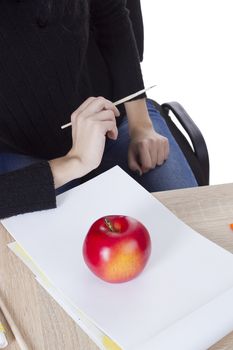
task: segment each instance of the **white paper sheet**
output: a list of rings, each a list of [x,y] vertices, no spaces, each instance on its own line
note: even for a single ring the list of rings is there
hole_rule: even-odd
[[[137,349],[146,350],[151,349],[152,344],[160,344],[158,349],[171,349],[171,345],[167,343],[167,338],[171,338],[172,350],[205,349],[233,329],[231,313],[218,317],[219,310],[233,310],[233,298],[229,298],[227,291],[233,289],[233,255],[198,234],[178,219],[167,209],[118,167],[116,167],[88,182],[59,196],[57,209],[22,215],[2,221],[15,239],[21,244],[56,287],[75,305],[81,310],[101,329],[126,350]],[[152,245],[152,255],[144,272],[135,280],[122,284],[109,284],[100,280],[89,271],[82,258],[82,244],[89,227],[97,218],[111,214],[120,214],[135,217],[147,227],[151,235]],[[211,303],[217,296],[221,302],[217,308],[215,302]],[[200,320],[210,319],[200,327]],[[183,331],[183,344],[181,341]]]
[[[13,253],[28,267],[35,276],[37,281],[56,301],[66,312],[88,335],[98,346],[102,350],[106,350],[104,345],[104,341],[106,341],[106,335],[100,331],[98,327],[97,327],[89,320],[86,317],[83,313],[72,305],[51,283],[44,274],[37,266],[25,250],[16,242],[12,242],[7,245]]]

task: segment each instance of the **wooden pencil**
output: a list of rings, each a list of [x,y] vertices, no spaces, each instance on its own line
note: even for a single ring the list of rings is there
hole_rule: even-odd
[[[0,308],[12,332],[15,337],[18,344],[21,350],[29,350],[29,349],[20,331],[12,317],[5,304],[0,294]]]

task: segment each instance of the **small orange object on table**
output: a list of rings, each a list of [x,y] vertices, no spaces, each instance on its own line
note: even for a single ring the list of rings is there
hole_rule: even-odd
[[[230,225],[229,223],[230,228],[233,230],[233,223],[231,223]]]

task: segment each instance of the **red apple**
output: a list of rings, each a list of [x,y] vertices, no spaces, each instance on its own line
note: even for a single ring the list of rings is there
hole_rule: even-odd
[[[125,282],[134,278],[140,274],[144,268],[149,258],[151,251],[151,242],[149,234],[144,225],[137,220],[131,217],[119,215],[110,215],[99,219],[93,223],[88,232],[83,245],[83,256],[86,263],[92,272],[100,278],[108,282],[114,283]]]

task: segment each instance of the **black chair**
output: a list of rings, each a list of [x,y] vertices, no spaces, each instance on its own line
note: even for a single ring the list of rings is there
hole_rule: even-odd
[[[203,136],[201,132],[197,126],[182,106],[177,102],[165,103],[161,105],[156,102],[151,100],[156,108],[164,118],[168,126],[176,141],[180,147],[192,170],[196,178],[197,182],[199,186],[209,185],[209,158],[207,146]],[[169,114],[171,111],[177,119],[177,120],[184,129],[188,135],[191,141],[192,145],[191,146],[189,142],[184,134],[180,129],[173,121]]]
[[[203,135],[194,122],[182,106],[177,102],[165,103],[161,105],[154,101],[153,102],[156,109],[158,110],[165,120],[176,141],[180,147],[188,162],[195,176],[199,186],[209,185],[209,159],[207,147]],[[140,0],[127,0],[127,6],[135,36],[141,62],[143,58],[144,44],[143,19],[142,17]],[[168,112],[172,112],[189,136],[192,146],[190,144],[185,136],[172,120]]]

